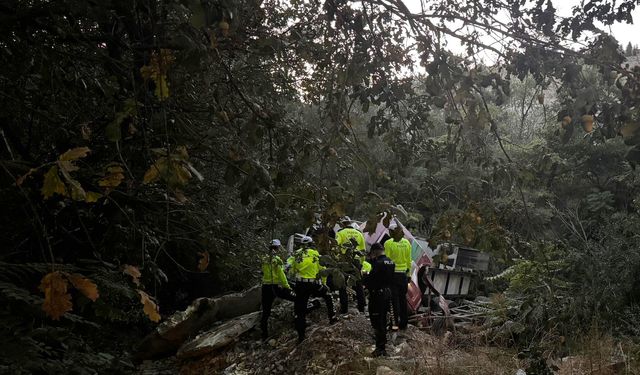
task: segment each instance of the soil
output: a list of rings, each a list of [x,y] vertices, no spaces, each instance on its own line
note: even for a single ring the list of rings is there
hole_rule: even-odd
[[[167,360],[166,364],[182,374],[219,374],[237,375],[264,374],[426,374],[515,374],[520,364],[515,355],[502,349],[483,347],[456,342],[455,334],[449,333],[439,337],[429,334],[428,330],[411,325],[405,330],[390,335],[387,347],[388,356],[375,358],[370,357],[374,347],[373,331],[367,317],[351,309],[347,317],[343,317],[335,324],[329,325],[324,308],[314,311],[308,315],[307,339],[298,346],[293,325],[292,307],[290,303],[283,303],[276,307],[270,319],[271,337],[264,342],[260,339],[259,329],[254,329],[241,337],[235,343],[216,353],[212,353],[196,360],[182,363],[173,363]]]

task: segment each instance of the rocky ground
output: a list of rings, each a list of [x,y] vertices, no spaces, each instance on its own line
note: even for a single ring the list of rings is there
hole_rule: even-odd
[[[266,342],[262,342],[256,329],[245,334],[234,344],[220,351],[190,362],[180,363],[179,368],[180,374],[195,374],[214,373],[243,375],[248,374],[454,374],[515,374],[520,365],[514,355],[503,350],[469,345],[456,341],[455,335],[449,333],[440,337],[431,336],[427,331],[411,325],[406,331],[392,335],[387,348],[389,357],[373,358],[369,355],[374,349],[373,333],[367,317],[352,310],[349,315],[333,325],[328,324],[324,309],[317,310],[310,314],[307,338],[302,344],[297,345],[292,319],[292,308],[290,304],[282,304],[276,308],[271,319],[271,338]]]
[[[292,304],[283,303],[275,307],[270,322],[271,337],[264,343],[260,338],[259,329],[253,328],[222,348],[194,358],[180,361],[173,357],[161,360],[146,361],[141,365],[139,373],[147,375],[180,374],[214,374],[237,375],[264,374],[371,374],[379,375],[414,374],[452,375],[457,374],[487,374],[530,375],[539,373],[531,363],[518,358],[517,352],[513,349],[488,346],[478,339],[469,339],[478,335],[447,332],[442,335],[431,335],[428,329],[410,325],[406,331],[391,335],[387,347],[388,357],[372,358],[370,354],[374,348],[373,332],[367,317],[352,309],[348,317],[342,317],[335,325],[329,325],[323,308],[313,311],[308,317],[307,339],[298,346],[293,325]],[[587,350],[561,358],[548,358],[547,363],[554,373],[560,375],[589,374],[593,375],[634,374],[640,373],[628,359],[633,353],[618,343],[600,336],[595,337],[581,346]]]

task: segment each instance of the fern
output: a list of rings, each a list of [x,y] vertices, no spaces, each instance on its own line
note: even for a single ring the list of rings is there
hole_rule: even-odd
[[[0,281],[0,294],[6,298],[10,300],[26,303],[32,305],[38,305],[42,304],[43,298],[32,294],[27,290],[23,288],[19,287],[12,283],[3,281]]]
[[[27,263],[21,264],[0,262],[0,281],[5,281],[20,285],[28,285],[39,281],[43,275],[51,272],[51,264],[45,263]],[[67,272],[77,272],[78,268],[68,265],[56,265],[56,270],[59,270]]]

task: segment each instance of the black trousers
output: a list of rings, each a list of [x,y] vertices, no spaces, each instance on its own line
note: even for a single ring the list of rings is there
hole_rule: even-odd
[[[376,345],[376,349],[383,350],[385,349],[387,339],[386,335],[387,331],[387,312],[390,304],[391,296],[391,291],[388,289],[382,289],[378,290],[371,290],[369,296],[369,313],[371,324],[374,330]]]
[[[395,272],[393,278],[393,286],[391,290],[394,319],[394,323],[401,329],[406,328],[408,323],[408,315],[407,298],[406,298],[408,286],[407,284],[408,280],[405,273]]]
[[[276,298],[279,298],[291,301],[295,301],[295,297],[292,293],[291,289],[287,289],[282,287],[278,285],[270,284],[262,284],[262,294],[261,298],[262,310],[261,323],[262,337],[265,338],[268,336],[268,320],[271,313],[273,303]]]
[[[353,287],[356,294],[357,307],[360,312],[364,312],[364,310],[366,303],[364,289],[361,281],[357,281]],[[341,311],[342,314],[346,314],[348,311],[348,306],[349,300],[347,291],[346,287],[339,289],[339,296]]]
[[[328,293],[328,288],[323,285],[315,283],[297,281],[295,287],[295,295],[294,308],[295,318],[294,320],[295,328],[298,334],[298,339],[302,341],[305,337],[307,305],[308,301],[311,296],[322,297],[325,301],[327,309],[328,318],[331,320],[335,315],[332,299]]]

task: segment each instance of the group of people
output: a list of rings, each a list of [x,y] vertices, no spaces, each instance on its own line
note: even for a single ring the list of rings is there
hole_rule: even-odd
[[[369,297],[368,314],[375,334],[376,348],[372,355],[377,356],[386,355],[385,348],[388,328],[395,330],[405,330],[408,323],[407,295],[408,276],[411,266],[411,244],[404,236],[404,229],[393,220],[389,225],[389,234],[376,243],[372,244],[367,253],[364,235],[347,216],[340,220],[340,230],[335,233],[335,243],[343,254],[353,255],[357,270],[361,277],[357,277],[353,287],[355,292],[358,312],[365,313],[366,304],[365,287]],[[295,318],[294,323],[299,343],[305,340],[306,326],[306,316],[310,297],[321,297],[325,302],[329,321],[332,325],[337,319],[330,290],[331,282],[322,271],[325,267],[320,263],[320,254],[316,248],[314,238],[310,236],[303,236],[300,241],[300,246],[284,263],[278,255],[282,248],[281,243],[277,238],[270,242],[270,253],[264,256],[262,266],[262,311],[261,326],[263,339],[268,338],[268,321],[274,300],[278,298],[293,301]],[[346,283],[338,287],[341,314],[347,314],[349,301]],[[391,310],[392,314],[391,324],[387,319]]]

